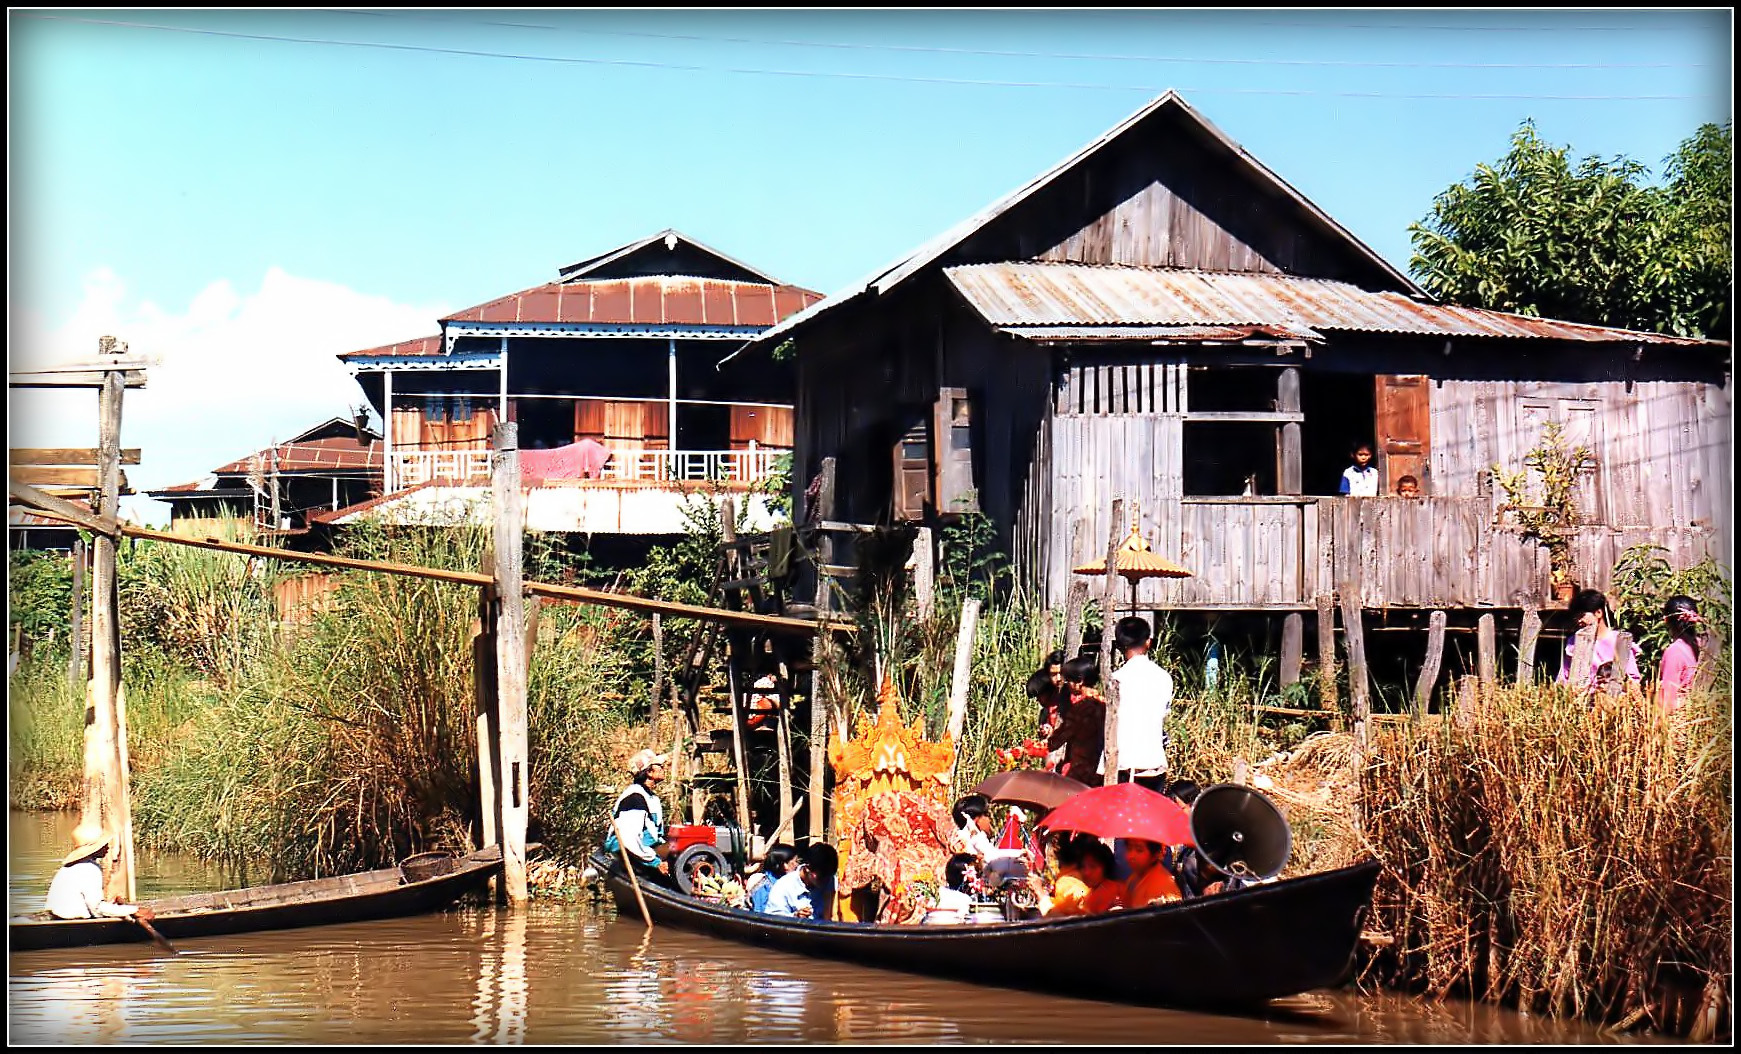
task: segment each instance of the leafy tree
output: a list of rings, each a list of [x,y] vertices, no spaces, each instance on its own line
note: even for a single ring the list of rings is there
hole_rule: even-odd
[[[1455,184],[1436,197],[1426,222],[1410,225],[1414,251],[1409,268],[1431,294],[1459,304],[1574,321],[1685,335],[1727,336],[1731,320],[1732,125],[1704,125],[1665,162],[1666,186],[1649,185],[1646,166],[1629,159],[1587,157],[1573,165],[1568,147],[1553,147],[1540,138],[1528,120],[1512,137],[1510,151],[1494,165],[1479,164],[1469,182]]]

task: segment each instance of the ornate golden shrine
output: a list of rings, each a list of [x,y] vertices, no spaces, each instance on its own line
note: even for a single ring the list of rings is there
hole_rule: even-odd
[[[901,723],[898,708],[899,697],[891,678],[885,678],[879,694],[879,708],[874,718],[867,714],[858,718],[856,734],[850,741],[837,729],[829,745],[828,756],[835,775],[835,829],[839,843],[842,884],[837,917],[845,921],[857,920],[860,911],[874,912],[875,896],[856,895],[868,887],[849,881],[849,876],[863,878],[869,859],[854,867],[851,860],[868,804],[875,798],[890,810],[908,814],[894,821],[903,835],[925,839],[947,837],[950,784],[955,746],[948,734],[938,743],[924,739],[922,717],[907,726]],[[937,827],[920,813],[929,813],[945,828],[932,834],[921,833],[925,827]],[[907,799],[908,806],[897,805],[898,799]]]

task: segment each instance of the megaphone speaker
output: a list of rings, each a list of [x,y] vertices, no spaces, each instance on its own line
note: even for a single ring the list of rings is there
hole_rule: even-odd
[[[1203,790],[1192,806],[1190,823],[1193,839],[1199,853],[1212,867],[1226,875],[1260,879],[1272,878],[1281,872],[1291,852],[1291,829],[1277,806],[1264,795],[1248,787],[1221,783]]]

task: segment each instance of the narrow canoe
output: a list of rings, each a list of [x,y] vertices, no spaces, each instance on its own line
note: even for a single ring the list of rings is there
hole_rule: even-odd
[[[217,892],[186,895],[141,902],[155,913],[153,925],[168,940],[404,917],[442,909],[470,890],[479,888],[502,867],[499,847],[491,847],[463,856],[421,854],[394,867],[347,875]],[[45,911],[11,919],[8,946],[13,952],[152,940],[142,927],[129,919],[54,919]]]
[[[1340,984],[1350,976],[1380,865],[1367,860],[1349,867],[1160,906],[1091,916],[949,926],[907,926],[797,920],[715,905],[648,882],[640,883],[653,922],[767,948],[986,983],[1113,1000],[1188,1008],[1240,1007]],[[631,885],[618,862],[596,854],[593,860],[616,901],[620,917],[639,923],[640,915]]]

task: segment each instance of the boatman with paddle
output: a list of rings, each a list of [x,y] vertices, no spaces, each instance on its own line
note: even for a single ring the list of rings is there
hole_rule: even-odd
[[[669,873],[669,863],[662,858],[668,848],[662,813],[662,804],[655,789],[665,776],[666,755],[643,748],[631,758],[628,767],[633,780],[617,797],[612,813],[612,829],[605,842],[606,852],[625,854],[634,864],[640,880],[662,882]]]
[[[75,848],[64,858],[62,866],[52,880],[46,898],[46,909],[59,919],[77,919],[138,916],[148,920],[153,917],[149,909],[107,901],[103,897],[104,869],[103,862],[112,847],[112,837],[98,827],[82,823],[74,832]]]

